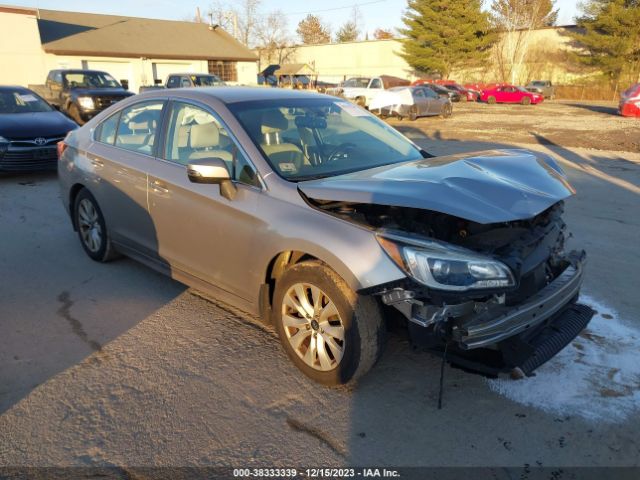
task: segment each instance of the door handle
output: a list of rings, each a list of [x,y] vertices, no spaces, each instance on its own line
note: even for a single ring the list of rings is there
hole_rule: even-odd
[[[91,160],[91,164],[95,167],[97,168],[101,168],[104,167],[104,162],[96,158],[92,158]]]
[[[151,185],[152,189],[157,192],[164,193],[169,193],[169,189],[166,186],[166,185],[161,182],[157,180],[154,180]]]

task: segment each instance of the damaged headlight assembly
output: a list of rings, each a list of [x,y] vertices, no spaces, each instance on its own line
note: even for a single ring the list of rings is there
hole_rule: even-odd
[[[482,290],[514,287],[516,283],[513,273],[504,263],[463,248],[437,241],[425,240],[384,233],[376,236],[380,245],[395,263],[412,278],[424,285],[435,290],[461,292],[475,290]]]

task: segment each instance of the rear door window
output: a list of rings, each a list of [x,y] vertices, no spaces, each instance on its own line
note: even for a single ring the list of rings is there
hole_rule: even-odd
[[[120,116],[120,111],[110,117],[104,121],[97,127],[95,135],[95,140],[102,143],[113,145],[115,141],[116,134],[118,123]]]
[[[149,155],[153,153],[157,130],[161,120],[162,112],[165,102],[158,100],[137,103],[122,110],[121,116],[116,135],[115,145],[121,148]]]

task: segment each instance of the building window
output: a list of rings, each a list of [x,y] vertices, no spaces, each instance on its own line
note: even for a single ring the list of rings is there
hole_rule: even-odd
[[[237,82],[237,63],[232,61],[228,61],[208,60],[208,67],[209,73],[214,74],[221,78],[224,81]]]

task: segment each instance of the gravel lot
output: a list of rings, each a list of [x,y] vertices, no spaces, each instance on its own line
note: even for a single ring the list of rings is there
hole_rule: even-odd
[[[500,104],[490,105],[483,103],[455,103],[453,115],[450,119],[438,121],[434,118],[422,118],[415,122],[391,120],[393,125],[401,128],[406,125],[415,125],[432,138],[440,140],[482,140],[496,142],[556,145],[614,151],[640,152],[640,122],[634,118],[627,118],[617,115],[617,102],[572,102],[546,101],[541,104],[528,106]]]
[[[567,219],[576,239],[590,252],[585,298],[598,312],[589,330],[529,380],[494,382],[447,367],[443,410],[436,409],[439,362],[427,354],[412,351],[401,333],[392,333],[381,361],[361,383],[351,388],[327,389],[309,382],[289,364],[272,331],[221,304],[209,303],[178,283],[125,258],[103,266],[86,258],[61,206],[55,174],[0,176],[0,466],[114,465],[123,467],[223,465],[227,466],[436,465],[519,467],[523,478],[537,466],[560,468],[574,466],[638,466],[640,462],[640,361],[640,297],[637,293],[640,177],[637,124],[582,107],[550,103],[531,108],[457,104],[453,119],[393,123],[432,153],[443,154],[523,144],[553,154],[562,163],[579,194],[567,203]],[[579,132],[594,145],[609,151],[574,148]],[[550,139],[541,144],[534,135]],[[507,132],[509,122],[518,128]]]

